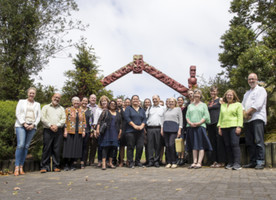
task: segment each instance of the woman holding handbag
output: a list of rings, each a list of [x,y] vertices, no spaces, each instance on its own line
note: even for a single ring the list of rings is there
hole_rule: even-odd
[[[108,167],[114,169],[117,167],[113,165],[112,161],[114,153],[119,144],[119,140],[121,136],[122,130],[122,120],[121,115],[117,110],[117,105],[116,101],[112,100],[111,100],[108,105],[108,109],[104,110],[101,115],[98,122],[97,128],[97,132],[100,132],[101,139],[102,155],[102,170],[105,170],[107,165],[106,162],[107,158],[108,160]]]

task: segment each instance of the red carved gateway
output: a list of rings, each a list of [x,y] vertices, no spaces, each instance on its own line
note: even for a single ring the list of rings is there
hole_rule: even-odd
[[[143,61],[143,56],[141,55],[134,55],[133,58],[133,62],[130,63],[111,74],[107,76],[103,79],[101,81],[104,87],[105,86],[106,86],[113,82],[132,71],[133,71],[134,74],[141,74],[143,70],[144,71],[148,73],[165,84],[181,94],[185,96],[187,96],[187,94],[188,88],[187,88],[178,82],[171,78],[154,67],[150,65]],[[188,80],[189,88],[196,87],[197,87],[197,79],[195,78],[196,72],[196,66],[191,66],[190,69],[190,77]]]

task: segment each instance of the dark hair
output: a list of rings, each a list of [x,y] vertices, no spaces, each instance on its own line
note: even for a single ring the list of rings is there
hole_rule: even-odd
[[[183,96],[179,96],[178,98],[177,96],[177,101],[179,98],[183,98],[182,99],[184,102],[184,97]]]
[[[226,96],[228,92],[232,92],[233,94],[233,102],[236,103],[234,102],[239,102],[240,101],[235,91],[231,89],[228,89],[225,93],[223,97],[223,101],[226,103],[228,103]]]
[[[108,110],[110,110],[110,106],[112,102],[115,103],[115,110],[117,110],[117,102],[115,100],[111,100],[108,104]]]
[[[138,95],[134,95],[131,97],[131,101],[132,101],[134,97],[138,97],[139,100],[139,96]]]
[[[145,101],[148,100],[150,101],[150,104],[152,104],[151,99],[147,98],[145,100],[144,98],[143,107],[145,109],[146,109],[145,106]]]
[[[218,87],[214,85],[212,87],[211,85],[210,91],[216,91],[214,90],[218,91]]]
[[[88,100],[89,100],[88,97],[83,97],[81,101],[85,98]]]

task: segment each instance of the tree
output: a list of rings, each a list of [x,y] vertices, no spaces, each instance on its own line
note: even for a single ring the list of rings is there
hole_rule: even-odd
[[[105,95],[111,99],[113,95],[111,91],[105,89],[101,82],[103,75],[99,76],[100,71],[96,65],[97,61],[94,51],[93,47],[86,47],[86,42],[81,42],[81,44],[75,45],[79,52],[73,60],[73,64],[76,66],[76,70],[70,70],[65,72],[65,75],[68,79],[62,89],[63,97],[63,101],[67,106],[71,105],[70,101],[73,96],[77,96],[81,98],[84,97],[89,97],[89,95],[94,94],[99,97]]]
[[[69,30],[76,29],[84,30],[84,27],[80,21],[73,22],[69,17],[71,12],[78,10],[77,5],[74,0],[11,0],[0,0],[0,82],[0,99],[17,99],[23,97],[25,94],[26,89],[32,85],[33,81],[30,77],[32,75],[37,75],[38,72],[42,70],[43,66],[47,63],[49,58],[63,49],[71,45],[71,41],[63,39]]]
[[[257,73],[259,80],[266,89],[268,93],[268,101],[267,103],[269,110],[274,110],[274,114],[276,109],[274,104],[275,102],[272,97],[275,96],[276,89],[275,85],[276,79],[276,69],[275,65],[276,57],[276,8],[274,0],[232,0],[230,10],[231,13],[235,14],[233,18],[230,22],[230,27],[221,38],[222,41],[220,46],[223,50],[223,52],[219,54],[219,61],[221,62],[221,66],[225,69],[226,74],[230,81],[229,87],[235,89],[239,97],[242,97],[245,92],[249,87],[247,81],[248,74],[252,72]],[[269,114],[269,124],[275,127],[273,121],[276,121],[276,117]]]

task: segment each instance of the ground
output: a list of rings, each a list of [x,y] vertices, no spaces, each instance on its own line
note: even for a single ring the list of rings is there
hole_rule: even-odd
[[[205,167],[198,169],[189,169],[185,166],[177,169],[165,169],[164,167],[156,168],[138,168],[132,169],[126,168],[122,168],[102,170],[94,167],[87,167],[83,170],[54,172],[50,172],[43,174],[39,172],[30,172],[20,176],[16,177],[12,175],[6,176],[0,176],[0,200],[25,199],[47,199],[72,200],[70,199],[87,200],[94,199],[98,200],[105,199],[109,199],[140,200],[145,199],[149,200],[158,199],[172,199],[176,200],[181,199],[213,199],[229,200],[236,199],[254,199],[258,200],[265,199],[276,199],[276,169],[267,169],[262,170],[248,169],[244,169],[237,171],[222,169],[224,168],[216,169]]]

